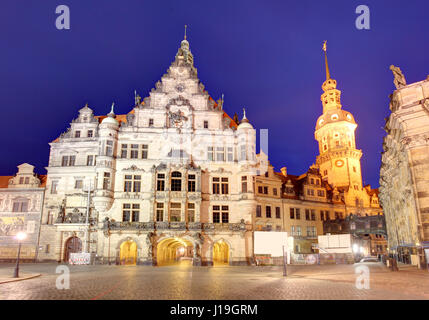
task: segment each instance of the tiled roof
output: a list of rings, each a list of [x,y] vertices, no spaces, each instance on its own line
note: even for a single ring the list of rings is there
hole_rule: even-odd
[[[0,176],[0,188],[6,188],[8,187],[8,183],[11,178],[13,178],[13,176]]]

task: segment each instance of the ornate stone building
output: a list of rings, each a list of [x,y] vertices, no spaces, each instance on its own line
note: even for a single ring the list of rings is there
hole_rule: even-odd
[[[368,234],[351,231],[351,233],[371,240],[371,254],[376,255],[385,253],[387,248],[383,218],[383,212],[378,199],[378,190],[372,188],[368,185],[363,187],[360,160],[363,152],[356,148],[355,133],[357,125],[352,114],[342,109],[341,100],[341,91],[337,89],[337,81],[331,78],[327,57],[325,50],[326,79],[322,86],[323,92],[321,99],[323,106],[323,112],[317,121],[315,129],[315,138],[319,145],[319,154],[316,158],[316,163],[305,173],[299,176],[288,174],[285,166],[280,172],[275,172],[269,164],[267,173],[258,175],[255,179],[255,190],[258,203],[254,225],[255,230],[269,230],[286,231],[294,237],[294,253],[314,253],[313,245],[317,243],[317,236],[328,232],[333,233],[343,233],[352,229],[351,222],[356,216],[361,220],[368,216],[378,216],[376,226],[366,229]],[[258,155],[259,164],[267,162],[266,156]],[[370,224],[375,224],[367,219]]]
[[[211,265],[215,263],[246,264],[251,262],[253,254],[252,229],[252,215],[256,207],[252,181],[256,164],[255,149],[255,130],[244,115],[239,125],[223,111],[223,98],[216,102],[211,98],[198,78],[189,44],[185,37],[170,67],[143,101],[136,94],[134,107],[127,115],[115,115],[113,106],[108,116],[95,116],[88,106],[83,107],[66,132],[52,142],[48,166],[47,187],[41,227],[41,244],[47,248],[38,256],[40,260],[67,261],[70,253],[81,251],[95,253],[99,261],[108,263],[160,265],[193,258],[194,264]]]
[[[15,261],[18,249],[18,243],[14,236],[21,231],[27,233],[27,238],[22,241],[21,258],[25,261],[34,261],[37,257],[39,251],[38,244],[39,240],[40,222],[44,196],[44,191],[46,176],[34,174],[34,166],[24,163],[18,166],[18,173],[14,176],[0,176],[0,261]]]
[[[419,265],[423,265],[424,257],[423,248],[429,248],[429,79],[407,85],[404,76],[399,68],[391,66],[395,79],[396,90],[390,97],[390,106],[391,114],[386,120],[385,130],[387,134],[384,139],[383,144],[382,164],[380,171],[380,198],[385,212],[389,239],[389,247],[392,254],[397,254],[401,261]]]

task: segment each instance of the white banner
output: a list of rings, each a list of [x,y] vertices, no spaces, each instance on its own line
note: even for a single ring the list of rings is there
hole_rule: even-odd
[[[69,260],[69,264],[74,265],[87,265],[91,264],[91,253],[70,253]]]

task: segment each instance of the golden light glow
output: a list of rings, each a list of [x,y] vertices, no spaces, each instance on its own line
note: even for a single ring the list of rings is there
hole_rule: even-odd
[[[137,244],[133,241],[129,240],[122,243],[120,247],[120,263],[124,265],[135,265],[137,261]]]

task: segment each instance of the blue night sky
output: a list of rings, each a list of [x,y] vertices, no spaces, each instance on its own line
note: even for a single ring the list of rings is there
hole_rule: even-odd
[[[314,162],[318,149],[314,136],[315,122],[322,112],[321,85],[325,78],[322,42],[328,39],[328,54],[332,77],[338,81],[344,109],[352,112],[357,122],[357,147],[363,150],[362,166],[364,182],[376,187],[378,182],[384,120],[389,114],[388,97],[394,89],[390,64],[398,65],[403,71],[408,83],[424,80],[429,73],[428,1],[299,0],[291,1],[108,1],[104,0],[76,1],[53,0],[33,1],[2,0],[0,6],[0,100],[2,124],[0,128],[1,146],[0,175],[10,175],[16,172],[16,165],[25,162],[35,165],[37,172],[44,173],[48,163],[49,143],[67,128],[79,109],[87,102],[97,115],[109,113],[111,102],[115,101],[116,113],[128,113],[133,107],[135,89],[144,97],[166,71],[172,61],[183,38],[184,24],[188,25],[188,38],[200,79],[215,100],[225,93],[225,109],[231,116],[236,112],[241,116],[242,107],[246,106],[248,118],[257,129],[269,128],[269,158],[278,171],[284,165],[291,174],[301,174]],[[371,30],[358,30],[355,26],[355,8],[362,3],[368,5],[371,11]],[[55,29],[55,8],[62,4],[69,5],[71,14],[71,30]]]

